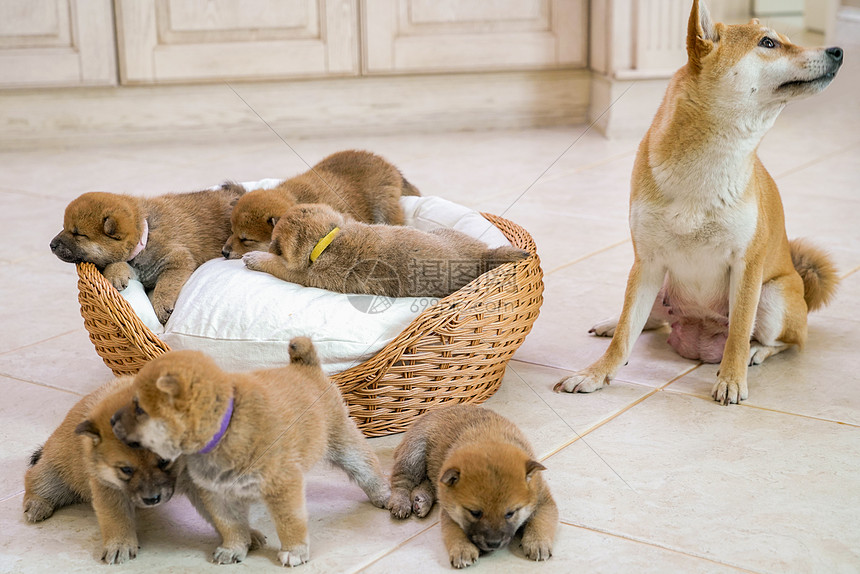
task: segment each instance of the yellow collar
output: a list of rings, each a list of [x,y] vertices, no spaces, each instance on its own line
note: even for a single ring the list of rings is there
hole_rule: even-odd
[[[336,227],[316,243],[311,253],[310,258],[312,264],[324,251],[332,242],[341,229]]]

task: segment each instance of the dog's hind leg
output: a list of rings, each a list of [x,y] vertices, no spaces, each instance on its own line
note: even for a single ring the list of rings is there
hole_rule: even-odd
[[[391,477],[391,495],[388,507],[392,515],[398,518],[408,518],[414,512],[420,517],[426,516],[435,499],[435,493],[432,485],[427,479],[426,456],[427,445],[424,433],[415,432],[407,434],[395,453],[395,459]],[[422,498],[423,502],[416,504],[418,497]],[[418,511],[423,509],[423,514]]]
[[[49,518],[57,508],[83,501],[82,496],[71,489],[53,465],[43,459],[37,461],[27,472],[25,476],[25,493],[23,503],[25,516],[29,522],[38,522]]]
[[[803,285],[799,277],[788,274],[767,282],[762,287],[750,349],[749,365],[758,365],[768,358],[785,350],[794,345],[803,345],[807,336],[806,306],[803,296]]]
[[[345,412],[343,418],[332,426],[329,436],[327,456],[328,460],[346,472],[366,494],[373,505],[384,509],[388,503],[390,495],[389,486],[383,475],[378,458],[352,420],[348,418]]]

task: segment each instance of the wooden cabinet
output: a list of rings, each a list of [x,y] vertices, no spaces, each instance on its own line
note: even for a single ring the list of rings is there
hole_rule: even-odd
[[[116,84],[116,65],[111,0],[1,0],[0,5],[0,85],[11,87],[106,85]]]
[[[427,72],[506,69],[540,69],[564,67],[585,67],[587,57],[586,46],[587,6],[585,0],[364,0],[361,5],[363,32],[362,56],[364,72],[371,73]]]
[[[278,79],[292,77],[358,74],[357,0],[116,0],[121,83],[140,84],[234,79]]]

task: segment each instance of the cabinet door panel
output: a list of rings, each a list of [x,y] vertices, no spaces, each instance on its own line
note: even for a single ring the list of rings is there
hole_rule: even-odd
[[[585,0],[362,0],[362,20],[364,28],[363,63],[365,72],[375,73],[582,67],[586,66],[586,46],[587,8]]]
[[[116,0],[120,50],[121,78],[124,83],[149,83],[228,79],[275,79],[292,77],[354,74],[358,72],[356,0]]]
[[[116,83],[114,36],[110,0],[1,0],[0,5],[0,86],[7,87],[69,86],[86,85],[111,85]]]

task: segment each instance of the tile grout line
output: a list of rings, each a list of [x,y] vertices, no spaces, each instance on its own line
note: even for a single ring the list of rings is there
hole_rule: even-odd
[[[809,167],[827,160],[831,158],[835,155],[840,155],[852,150],[852,148],[860,146],[860,141],[855,141],[840,149],[836,150],[836,152],[823,156],[787,170],[773,177],[774,181],[793,174],[803,170]]]
[[[711,563],[736,569],[740,571],[752,574],[758,574],[758,571],[752,570],[733,564],[720,561],[704,556],[643,539],[609,531],[604,529],[579,524],[563,519],[559,519],[560,524],[593,532],[653,547],[697,559],[704,560]]]
[[[32,384],[44,388],[68,393],[78,397],[84,397],[83,393],[60,387],[25,379],[12,375],[6,373],[0,372],[0,377],[4,377],[13,380],[27,384]]]
[[[4,503],[10,500],[19,496],[23,495],[25,491],[23,490],[22,490],[2,498],[0,498],[0,503]]]
[[[600,254],[615,248],[631,241],[629,237],[625,239],[617,242],[580,257],[572,261],[556,267],[544,273],[546,277],[556,272],[581,262],[589,258]]]
[[[369,559],[363,564],[359,565],[349,572],[352,574],[356,574],[370,567],[384,558],[392,554],[396,551],[433,528],[441,522],[437,519],[430,525],[411,536],[403,540],[392,548],[386,551],[381,552],[378,556]]]
[[[73,333],[78,332],[81,328],[77,328],[53,336],[18,347],[1,352],[0,353],[0,357],[4,356],[8,354],[23,350],[40,344],[48,342]]]

